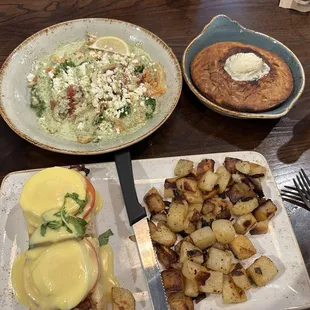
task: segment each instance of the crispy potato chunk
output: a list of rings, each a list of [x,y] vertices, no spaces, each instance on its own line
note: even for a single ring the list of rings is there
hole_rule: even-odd
[[[164,198],[175,198],[175,190],[177,189],[176,182],[178,180],[177,176],[176,178],[169,178],[165,180],[164,185]]]
[[[190,236],[196,246],[203,250],[211,246],[216,242],[216,238],[215,235],[210,227],[207,226],[197,230],[194,232],[190,234]]]
[[[245,200],[247,199],[256,197],[256,193],[247,185],[243,183],[234,183],[230,189],[226,193],[231,202],[234,204],[241,200]]]
[[[194,192],[187,191],[183,193],[184,197],[189,204],[198,204],[203,203],[203,199],[202,194],[200,190],[198,190]]]
[[[214,271],[218,271],[223,273],[227,275],[230,271],[231,266],[232,262],[232,257],[231,253],[220,250],[213,247],[209,249],[208,254],[208,258],[205,264],[206,267]]]
[[[197,282],[195,281],[190,280],[184,277],[184,293],[186,296],[193,297],[193,298],[198,296],[199,294],[199,286]]]
[[[239,217],[233,225],[234,228],[237,234],[245,234],[255,225],[256,221],[255,217],[250,213],[248,214],[246,214]]]
[[[269,220],[270,219],[274,216],[277,209],[276,205],[273,203],[271,199],[268,199],[256,209],[253,213],[254,216],[258,222],[261,221]]]
[[[156,231],[152,233],[151,234],[151,239],[155,242],[165,246],[170,247],[175,243],[177,238],[176,234],[169,229],[166,225],[162,225],[159,227],[157,227]]]
[[[163,271],[162,270],[161,274],[163,285],[167,294],[172,293],[179,292],[183,291],[183,279],[181,271],[176,269],[168,269]]]
[[[269,221],[267,220],[263,221],[261,221],[256,224],[254,228],[250,230],[250,234],[252,235],[256,235],[265,234],[268,232],[269,225]]]
[[[117,287],[112,287],[112,298],[113,310],[135,310],[135,300],[132,293],[128,290],[123,288]]]
[[[238,216],[239,216],[251,213],[253,210],[257,208],[259,204],[257,198],[251,198],[250,200],[242,201],[237,202],[235,205],[234,204],[230,210],[233,215]]]
[[[180,159],[176,165],[174,172],[175,176],[179,177],[183,177],[186,176],[191,173],[192,170],[194,165],[193,166],[193,162],[188,160],[182,159]]]
[[[198,186],[197,181],[191,178],[187,178],[184,177],[180,178],[176,181],[176,185],[179,191],[183,192],[187,191],[191,192],[195,192],[198,190]]]
[[[183,240],[180,251],[180,262],[183,263],[187,260],[193,261],[194,262],[198,264],[202,264],[204,260],[203,254],[201,250],[196,246],[189,242]]]
[[[212,229],[218,242],[222,243],[223,244],[228,244],[234,240],[235,236],[235,230],[232,224],[229,220],[223,219],[219,219],[221,220],[215,220],[212,224]]]
[[[177,293],[175,293],[168,297],[168,303],[170,307],[170,310],[194,310],[194,306],[193,302],[191,298],[186,296],[181,292]]]
[[[208,171],[214,172],[214,160],[210,159],[204,159],[198,164],[197,169],[197,178],[198,180]]]
[[[231,278],[232,277],[226,277],[224,278],[223,287],[223,295],[224,303],[239,303],[247,301],[247,298],[245,292],[236,285]]]
[[[154,187],[150,189],[144,197],[144,201],[146,204],[148,208],[151,213],[158,213],[164,210],[165,209],[165,205],[163,199],[155,187],[154,189]]]
[[[156,251],[158,259],[165,268],[168,269],[170,268],[172,264],[177,263],[178,259],[178,256],[176,252],[169,248],[164,246],[158,245],[156,247]]]
[[[219,187],[218,193],[220,194],[224,192],[228,185],[231,177],[231,175],[228,171],[224,166],[221,166],[217,168],[216,173],[218,176],[217,185],[218,183]]]
[[[198,186],[200,190],[205,191],[209,191],[213,190],[213,189],[217,183],[219,177],[218,176],[218,175],[211,171],[207,171],[206,173],[202,175],[198,183]]]
[[[266,172],[266,168],[258,164],[254,163],[250,163],[250,170],[248,174],[253,177],[262,177],[264,176]]]
[[[243,174],[248,175],[250,172],[250,163],[247,161],[238,161],[235,166],[236,170],[242,173]]]
[[[245,291],[250,289],[251,288],[251,284],[245,270],[240,263],[237,263],[232,270],[230,274],[232,279],[236,285],[240,288]]]
[[[222,293],[223,283],[223,273],[215,271],[209,270],[206,271],[208,272],[199,272],[196,277],[196,282],[197,280],[200,285],[199,290],[202,292],[207,293],[211,293],[218,294]]]
[[[184,277],[192,281],[197,280],[196,277],[197,276],[199,272],[206,272],[208,271],[207,268],[189,260],[186,260],[183,264],[182,269],[182,273]]]
[[[277,275],[278,271],[275,265],[269,258],[265,256],[261,256],[258,260],[257,258],[250,267],[248,267],[246,271],[248,275],[253,281],[257,286],[264,286]]]
[[[245,259],[249,258],[255,254],[256,254],[256,250],[253,245],[252,243],[246,236],[242,235],[239,235],[229,244],[230,248],[234,254],[238,259]]]
[[[173,201],[170,206],[167,217],[167,225],[170,230],[174,232],[180,232],[184,230],[184,221],[188,212],[188,205],[186,201]]]

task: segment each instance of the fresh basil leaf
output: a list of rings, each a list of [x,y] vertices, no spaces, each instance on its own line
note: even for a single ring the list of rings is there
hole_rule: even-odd
[[[73,192],[74,193],[68,193],[65,195],[65,199],[68,198],[70,198],[76,202],[80,207],[84,207],[87,201],[87,196],[85,200],[83,200],[79,199],[79,195],[77,193]]]
[[[142,66],[136,66],[134,70],[135,75],[136,74],[139,74],[143,72],[144,70],[144,65],[140,65]]]
[[[99,236],[99,238],[98,238],[100,246],[103,245],[104,245],[108,244],[109,240],[109,237],[114,235],[112,231],[111,230],[110,228],[109,230],[108,230]]]
[[[85,220],[80,218],[76,218],[80,225],[85,226],[87,225],[87,221],[85,221]]]
[[[45,236],[47,228],[47,223],[45,223],[41,225],[40,232],[43,237]]]
[[[61,217],[60,211],[58,211],[58,212],[54,214],[54,216],[59,217]]]

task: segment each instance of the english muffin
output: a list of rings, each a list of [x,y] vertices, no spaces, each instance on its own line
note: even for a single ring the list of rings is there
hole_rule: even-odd
[[[194,84],[204,96],[213,102],[219,105],[232,110],[244,112],[259,112],[271,110],[285,101],[289,96],[293,89],[293,78],[290,70],[287,64],[276,54],[258,47],[237,42],[220,42],[207,47],[201,50],[194,58],[191,64],[191,74]]]

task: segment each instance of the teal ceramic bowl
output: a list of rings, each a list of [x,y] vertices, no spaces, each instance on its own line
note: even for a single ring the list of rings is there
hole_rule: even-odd
[[[294,53],[288,48],[280,42],[275,39],[264,34],[247,29],[224,15],[218,15],[212,19],[210,23],[204,27],[202,31],[187,47],[183,55],[182,66],[184,78],[189,87],[202,103],[211,109],[223,115],[238,118],[263,119],[268,119],[279,118],[287,114],[297,101],[304,89],[305,83],[305,76],[303,68],[300,62]],[[288,65],[292,73],[294,81],[294,87],[292,92],[288,99],[279,106],[272,110],[264,112],[252,113],[233,111],[222,107],[204,97],[194,85],[190,73],[190,65],[195,55],[202,49],[216,43],[225,41],[231,41],[254,45],[273,52],[281,57]]]

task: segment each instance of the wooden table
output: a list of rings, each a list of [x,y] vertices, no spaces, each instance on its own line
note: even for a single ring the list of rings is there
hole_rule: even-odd
[[[225,14],[249,28],[268,34],[286,44],[300,59],[305,69],[307,81],[305,91],[298,103],[287,116],[277,120],[262,121],[258,120],[237,120],[218,115],[202,105],[185,84],[179,104],[171,117],[157,132],[131,148],[133,158],[144,158],[244,150],[255,150],[262,153],[268,160],[280,189],[292,183],[292,178],[302,166],[310,173],[310,150],[310,69],[310,19],[309,14],[278,8],[278,0],[262,0],[258,1],[240,0],[166,0],[156,0],[142,1],[136,0],[116,1],[69,0],[63,1],[41,0],[18,0],[14,1],[0,0],[0,60],[1,64],[13,49],[27,37],[45,27],[71,19],[93,17],[103,17],[119,19],[137,24],[153,32],[167,42],[180,60],[184,49],[210,19],[217,14]],[[58,165],[109,161],[113,160],[113,154],[93,156],[74,156],[52,153],[33,146],[16,135],[1,119],[0,124],[0,158],[1,162],[0,175],[1,179],[11,171]],[[291,205],[286,204],[294,228],[309,272],[310,270],[310,247],[308,241],[310,237],[310,213]]]

